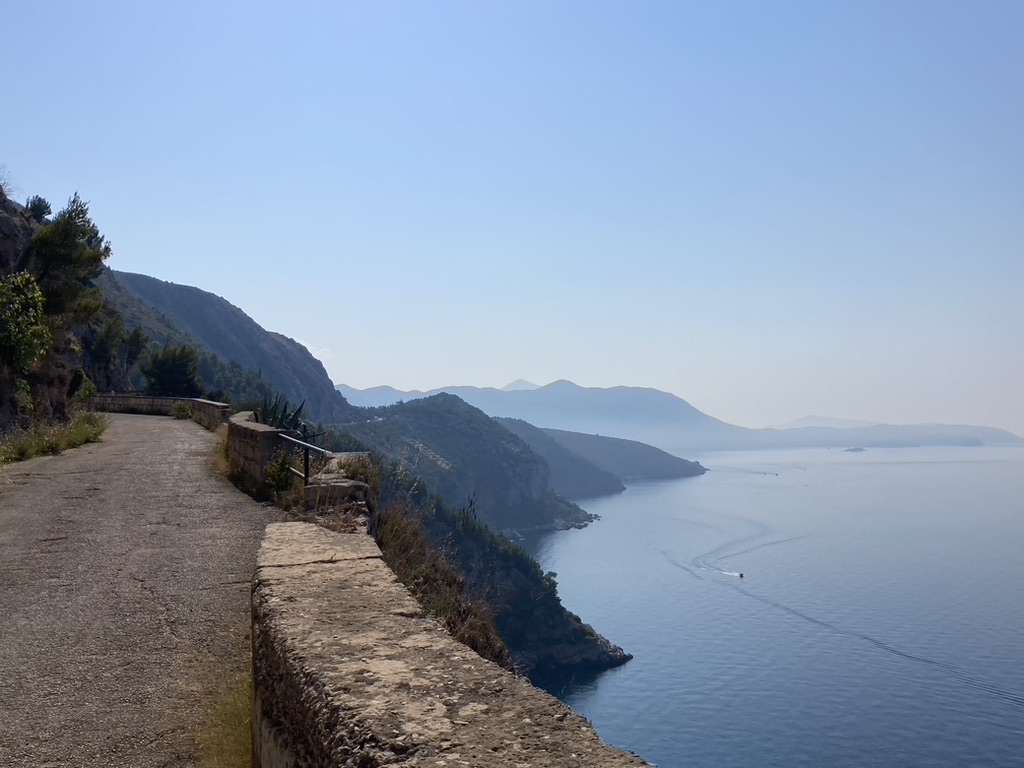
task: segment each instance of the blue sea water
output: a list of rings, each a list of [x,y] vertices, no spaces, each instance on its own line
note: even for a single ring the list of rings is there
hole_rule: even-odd
[[[879,449],[857,454],[832,450],[723,453],[698,457],[711,471],[699,478],[631,486],[622,494],[581,504],[602,519],[583,530],[558,532],[535,544],[541,567],[556,572],[563,603],[636,657],[627,666],[552,691],[593,723],[604,739],[659,766],[1024,766],[1024,450],[981,448]]]

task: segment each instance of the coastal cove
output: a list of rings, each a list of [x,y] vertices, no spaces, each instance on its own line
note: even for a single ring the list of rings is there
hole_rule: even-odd
[[[709,471],[705,476],[629,486],[622,494],[581,503],[601,519],[584,529],[556,532],[530,545],[543,570],[556,572],[562,603],[636,658],[593,679],[559,683],[551,691],[591,721],[604,739],[663,768],[687,765],[869,765],[930,764],[1017,765],[1024,750],[1024,675],[1019,640],[1024,634],[1024,607],[1018,593],[1024,572],[1019,546],[1024,539],[1024,450],[1008,448],[919,448],[864,451],[806,450],[718,453],[695,456]]]

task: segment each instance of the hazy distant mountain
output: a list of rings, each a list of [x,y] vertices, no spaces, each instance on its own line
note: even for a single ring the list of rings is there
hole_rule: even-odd
[[[857,419],[836,418],[808,415],[780,425],[774,425],[773,428],[778,429],[796,429],[808,427],[826,427],[840,429],[846,429],[860,427],[875,426],[881,423]]]
[[[626,490],[621,478],[612,470],[601,468],[571,450],[544,431],[524,421],[516,419],[499,418],[495,420],[521,439],[538,455],[546,461],[550,470],[550,484],[553,490],[568,499],[579,500],[614,494]]]
[[[540,388],[539,386],[523,379],[518,379],[500,388],[504,391],[533,390]]]
[[[1004,430],[964,425],[883,425],[835,427],[831,426],[809,426],[793,429],[748,429],[723,422],[698,410],[681,398],[655,389],[631,387],[587,388],[562,380],[531,390],[504,391],[499,389],[456,386],[435,390],[456,395],[491,416],[520,419],[539,427],[626,438],[650,444],[680,456],[689,456],[706,451],[809,447],[905,447],[925,445],[1024,445],[1024,440]],[[434,393],[405,392],[384,388],[363,391],[339,387],[349,401],[355,404],[364,404],[364,398],[390,397],[408,400]]]
[[[461,386],[451,386],[425,392],[416,390],[403,392],[389,387],[376,387],[361,391],[341,384],[338,389],[352,405],[379,405],[429,396],[443,392],[457,396],[491,416],[517,418],[538,426],[626,437],[622,430],[644,425],[656,426],[668,421],[674,424],[703,429],[747,430],[729,425],[703,413],[676,396],[653,389],[629,387],[601,388],[584,388],[564,379],[530,390],[525,389],[507,390]]]
[[[706,470],[699,463],[682,459],[652,446],[632,440],[545,428],[544,433],[575,454],[602,469],[614,473],[626,481],[664,480],[703,475]]]
[[[389,386],[377,386],[362,390],[356,389],[343,384],[336,386],[337,391],[342,394],[349,403],[358,407],[380,407],[394,404],[400,402],[426,397],[437,392],[430,393],[421,391],[401,391]]]

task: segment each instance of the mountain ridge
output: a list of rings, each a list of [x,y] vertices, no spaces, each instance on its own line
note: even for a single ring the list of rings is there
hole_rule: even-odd
[[[221,297],[197,287],[180,285],[144,275],[107,269],[97,282],[108,302],[118,309],[130,327],[142,327],[155,340],[179,345],[197,342],[228,362],[258,373],[266,382],[296,405],[305,401],[305,412],[315,420],[327,423],[341,423],[349,421],[356,411],[335,388],[323,364],[300,343],[279,333],[265,330],[242,310]]]
[[[533,390],[502,391],[497,389],[464,386],[446,387],[430,391],[453,393],[493,417],[519,419],[544,429],[558,429],[587,434],[595,433],[640,441],[678,455],[704,451],[791,448],[837,448],[855,445],[871,447],[906,447],[928,445],[970,446],[977,445],[1022,446],[1024,439],[1008,431],[984,426],[949,424],[834,426],[807,426],[789,429],[768,428],[751,429],[727,423],[702,412],[678,396],[651,388],[621,386],[609,388],[582,387],[563,379]],[[416,390],[404,392],[385,386],[363,391],[340,384],[339,389],[353,403],[389,398],[414,399],[427,394]]]

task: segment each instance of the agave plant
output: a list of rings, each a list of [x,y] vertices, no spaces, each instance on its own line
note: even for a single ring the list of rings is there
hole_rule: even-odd
[[[304,425],[301,416],[305,401],[293,409],[292,405],[283,395],[277,394],[272,400],[268,397],[264,396],[254,410],[254,417],[257,422],[285,430],[297,431]]]

